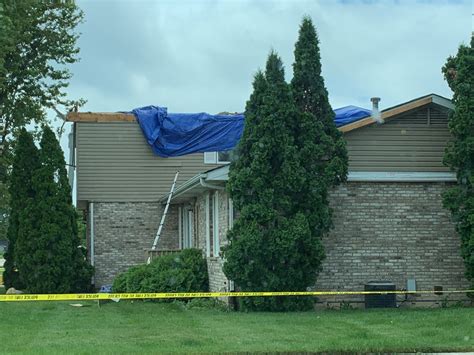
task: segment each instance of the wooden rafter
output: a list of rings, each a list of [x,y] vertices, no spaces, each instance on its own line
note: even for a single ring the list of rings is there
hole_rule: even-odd
[[[67,121],[70,122],[135,122],[136,120],[135,115],[128,113],[107,113],[85,112],[69,112],[67,115]]]

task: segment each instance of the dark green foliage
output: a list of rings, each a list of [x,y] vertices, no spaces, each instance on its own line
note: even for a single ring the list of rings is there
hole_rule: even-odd
[[[14,152],[13,166],[10,180],[9,193],[11,197],[11,203],[10,222],[8,227],[7,236],[9,242],[8,249],[4,256],[5,260],[4,283],[7,289],[11,287],[18,289],[22,289],[24,285],[20,282],[18,272],[16,271],[15,252],[15,248],[19,230],[20,216],[26,207],[29,199],[34,198],[34,192],[32,186],[32,177],[33,173],[39,166],[38,150],[34,143],[33,136],[23,128],[20,131]]]
[[[113,292],[118,293],[123,293],[127,292],[127,280],[131,270],[130,268],[127,272],[123,272],[117,275],[114,280],[113,283],[112,288]]]
[[[27,200],[27,204],[19,216],[20,221],[15,255],[21,279],[29,292],[38,293],[60,293],[85,291],[89,289],[92,270],[85,260],[83,250],[78,247],[80,243],[77,234],[76,211],[72,205],[71,192],[65,168],[63,153],[53,132],[46,126],[40,143],[41,149],[39,157],[40,166],[34,170],[32,180],[33,197]]]
[[[268,58],[265,74],[257,73],[254,83],[254,91],[247,103],[245,129],[239,145],[239,159],[231,166],[228,188],[235,205],[240,211],[240,215],[228,236],[230,244],[224,251],[226,260],[224,271],[229,278],[235,281],[240,289],[246,291],[296,291],[305,290],[312,282],[319,267],[321,248],[318,240],[312,240],[308,221],[305,215],[299,211],[295,202],[300,196],[304,176],[293,134],[292,127],[298,115],[288,85],[285,81],[283,68],[280,58],[273,52]],[[278,297],[246,298],[241,300],[241,307],[245,310],[259,310],[278,311],[306,309],[311,306],[311,301],[303,298]]]
[[[300,30],[300,35],[295,51],[294,78],[290,87],[285,81],[281,60],[273,52],[268,58],[265,73],[258,72],[254,79],[252,95],[247,103],[245,112],[246,122],[244,132],[238,147],[239,160],[232,163],[229,174],[228,190],[240,214],[228,236],[230,243],[224,251],[226,260],[224,271],[229,278],[235,281],[239,289],[245,291],[303,291],[314,284],[324,258],[324,251],[321,240],[331,227],[331,213],[328,202],[328,190],[347,178],[347,154],[344,140],[334,124],[334,114],[329,103],[321,72],[318,42],[311,20],[305,18]],[[265,310],[270,311],[303,310],[312,308],[313,298],[269,297],[241,299],[241,307],[245,310]]]
[[[321,72],[319,41],[310,17],[304,18],[299,31],[299,37],[295,47],[295,62],[293,66],[294,75],[291,84],[292,93],[297,107],[300,112],[299,119],[295,124],[295,130],[294,134],[303,166],[305,179],[303,185],[304,190],[298,200],[300,210],[307,216],[312,233],[321,238],[332,227],[331,213],[328,201],[328,190],[346,180],[348,169],[348,159],[345,141],[341,133],[334,124],[334,113],[329,103],[328,95]]]
[[[119,275],[115,279],[113,285],[113,292],[204,292],[208,291],[208,275],[206,262],[202,255],[202,251],[198,249],[186,249],[179,253],[162,256],[153,260],[149,265],[138,265]]]
[[[461,45],[456,57],[449,57],[442,70],[447,81],[454,93],[453,100],[455,107],[449,118],[449,128],[454,139],[448,146],[445,153],[444,161],[457,175],[458,184],[454,187],[449,189],[444,195],[444,205],[451,211],[456,227],[461,239],[461,254],[464,260],[466,268],[466,276],[474,288],[474,46],[474,38],[472,36],[470,46]]]

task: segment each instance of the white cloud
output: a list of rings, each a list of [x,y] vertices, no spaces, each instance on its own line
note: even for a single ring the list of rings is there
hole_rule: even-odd
[[[172,112],[212,111],[241,111],[250,93],[252,77],[256,70],[263,67],[270,49],[274,48],[284,60],[288,81],[292,75],[293,49],[302,15],[311,15],[319,34],[324,75],[333,107],[351,104],[370,106],[369,98],[375,95],[382,96],[381,107],[387,107],[433,91],[446,96],[451,94],[441,75],[441,67],[448,56],[455,53],[459,44],[468,41],[470,35],[471,11],[470,1],[438,1],[432,2],[396,1],[229,1],[91,2],[79,2],[85,13],[86,21],[80,28],[82,35],[80,39],[82,61],[71,68],[75,74],[70,89],[71,96],[82,96],[88,100],[87,111],[126,110],[149,104],[168,106]]]

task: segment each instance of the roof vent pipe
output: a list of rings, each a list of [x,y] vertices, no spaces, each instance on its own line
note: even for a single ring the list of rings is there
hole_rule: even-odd
[[[378,97],[373,97],[370,99],[372,103],[372,117],[377,123],[381,124],[384,122],[381,116],[381,114],[379,108],[379,101],[382,100]]]

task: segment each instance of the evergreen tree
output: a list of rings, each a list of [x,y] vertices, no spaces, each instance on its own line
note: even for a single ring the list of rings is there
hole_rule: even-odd
[[[28,200],[34,198],[34,192],[32,188],[32,175],[39,165],[38,158],[38,150],[34,143],[33,136],[24,129],[21,129],[15,146],[13,164],[10,180],[9,191],[11,198],[11,202],[10,221],[7,232],[8,243],[8,249],[4,256],[5,260],[4,283],[7,288],[13,287],[19,290],[23,288],[16,270],[15,253],[15,247],[18,236],[19,224],[19,219],[20,215],[25,208]]]
[[[21,279],[29,292],[40,293],[60,293],[81,291],[90,284],[91,268],[86,263],[79,245],[75,210],[72,205],[71,192],[66,172],[63,153],[57,140],[52,130],[46,126],[41,140],[40,165],[33,173],[32,185],[34,192],[34,197],[28,200],[27,206],[21,214],[16,256]]]
[[[294,135],[305,172],[304,190],[299,199],[300,209],[304,211],[309,221],[312,233],[320,237],[327,233],[332,225],[328,196],[329,189],[346,180],[348,169],[348,159],[345,141],[341,133],[336,127],[334,121],[335,115],[330,105],[327,92],[321,72],[321,64],[319,46],[319,42],[316,31],[309,17],[305,17],[300,27],[298,40],[295,45],[295,61],[293,65],[294,76],[291,82],[291,87],[294,99],[298,109],[302,114],[298,115],[299,120],[295,121]]]
[[[455,58],[450,56],[442,70],[449,86],[453,91],[453,102],[455,107],[449,118],[449,129],[454,139],[447,146],[444,159],[445,164],[456,172],[458,184],[444,193],[444,205],[451,211],[456,227],[461,239],[461,254],[465,262],[467,279],[474,285],[474,37],[471,37],[470,46],[461,45]]]
[[[303,257],[319,253],[319,246],[312,240],[307,217],[295,208],[294,200],[301,192],[303,170],[297,155],[297,149],[291,129],[297,114],[288,84],[284,81],[284,72],[281,60],[275,53],[271,53],[268,59],[264,75],[258,71],[253,84],[254,90],[246,106],[245,114],[246,120],[244,132],[238,147],[239,158],[230,168],[228,188],[235,205],[240,211],[240,215],[228,236],[230,243],[224,251],[226,262],[223,270],[229,278],[235,281],[239,289],[247,291],[304,291],[314,278],[314,258]],[[308,299],[292,297],[266,297],[241,299],[241,306],[247,310],[262,310],[277,311],[307,309],[311,304]]]

